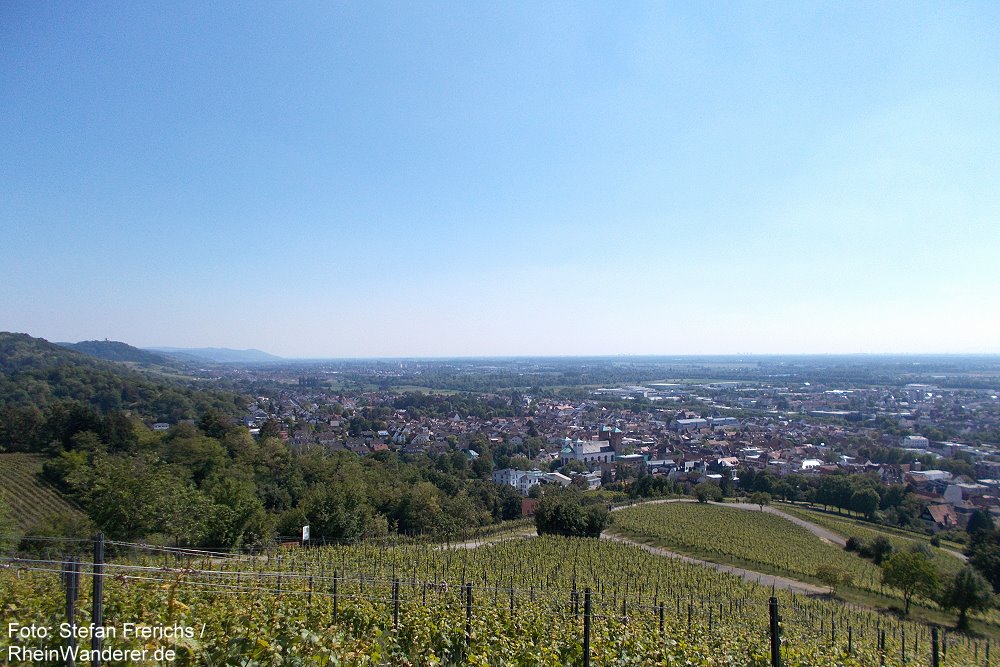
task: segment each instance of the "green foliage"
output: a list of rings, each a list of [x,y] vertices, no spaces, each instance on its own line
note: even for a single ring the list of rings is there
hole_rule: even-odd
[[[976,533],[966,552],[968,556],[968,562],[990,581],[995,592],[1000,592],[1000,536],[995,532],[980,531]]]
[[[769,505],[771,502],[772,498],[770,494],[766,492],[759,491],[752,494],[751,493],[750,502],[759,506],[763,511],[763,507]]]
[[[835,595],[838,587],[842,585],[849,585],[851,582],[851,576],[849,572],[835,566],[827,564],[822,564],[816,568],[815,576],[818,580],[831,588],[831,593]]]
[[[223,392],[203,390],[185,386],[165,376],[141,373],[108,361],[99,360],[27,335],[0,332],[0,451],[42,451],[55,438],[65,445],[74,433],[91,429],[114,448],[126,448],[128,443],[119,442],[113,429],[105,432],[95,426],[96,416],[129,409],[154,420],[174,423],[182,419],[192,418],[211,407],[228,414],[235,410],[234,395]],[[85,414],[82,410],[92,410],[92,415]]]
[[[908,614],[912,598],[916,596],[932,599],[937,591],[939,584],[939,575],[933,566],[929,557],[918,551],[897,552],[882,564],[882,577],[883,583],[900,591],[904,601],[904,614]]]
[[[539,535],[549,534],[576,537],[597,537],[611,524],[611,516],[606,506],[598,504],[586,506],[581,505],[579,493],[568,490],[564,492],[546,493],[537,506],[535,515],[536,529]]]
[[[712,482],[702,482],[695,486],[694,491],[696,497],[699,503],[706,503],[710,501],[715,502],[721,502],[723,499],[723,493],[719,485]]]
[[[165,571],[162,554],[115,564],[114,571],[130,575],[129,567],[145,567],[140,577],[105,579],[105,602],[115,619],[139,619],[153,627],[183,626],[196,628],[196,641],[116,639],[116,649],[167,646],[179,650],[178,663],[188,665],[448,665],[528,665],[550,667],[582,664],[582,618],[573,610],[574,590],[592,589],[591,665],[677,665],[763,667],[768,662],[767,609],[771,588],[673,559],[658,558],[636,547],[603,540],[544,537],[531,540],[511,539],[484,548],[456,551],[429,545],[401,546],[382,542],[314,549],[288,549],[253,559],[195,560]],[[782,664],[791,667],[866,667],[879,664],[875,612],[822,599],[777,592],[782,617]],[[65,600],[58,573],[0,570],[0,608],[14,613],[13,622],[41,625],[61,616]],[[886,637],[886,664],[899,665],[901,633],[906,635],[909,664],[927,664],[926,626],[895,618]],[[981,664],[983,652],[962,641],[948,644],[948,665]],[[824,629],[816,619],[837,619],[837,628],[854,627],[852,651],[848,653],[843,630],[832,643],[829,624]],[[462,582],[472,582],[474,611],[468,643]],[[393,582],[399,579],[399,626],[394,628]],[[39,648],[59,647],[59,637],[37,641]],[[659,610],[654,601],[665,603],[662,634],[658,631]],[[331,588],[336,575],[339,595],[335,616]],[[921,637],[921,658],[912,655],[913,637]],[[80,609],[88,609],[87,587],[83,588]],[[12,640],[0,634],[0,652]],[[684,607],[693,600],[690,625]],[[219,594],[221,585],[241,592]],[[280,573],[282,595],[274,591]],[[508,591],[513,589],[513,612]]]
[[[961,630],[966,630],[968,626],[968,612],[985,611],[994,605],[995,601],[990,584],[979,572],[970,567],[965,567],[954,575],[952,579],[946,582],[939,600],[940,605],[947,609],[955,609],[959,612],[957,627]]]

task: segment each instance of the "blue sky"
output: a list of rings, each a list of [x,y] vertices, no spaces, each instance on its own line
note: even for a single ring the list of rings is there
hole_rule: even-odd
[[[108,338],[140,345],[256,347],[289,357],[854,352],[1000,352],[1000,3],[486,3],[66,3],[15,1],[0,4],[0,328],[58,340]]]

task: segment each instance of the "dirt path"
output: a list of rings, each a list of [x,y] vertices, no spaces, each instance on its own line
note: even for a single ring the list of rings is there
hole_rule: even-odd
[[[779,509],[765,505],[763,511],[783,518],[808,530],[822,539],[841,547],[846,546],[846,538],[832,531],[784,512]],[[624,509],[641,505],[668,503],[693,503],[698,501],[688,498],[672,498],[646,501],[627,506],[616,507],[612,511]],[[709,504],[749,511],[761,511],[760,506],[748,503],[722,503],[710,502]]]
[[[628,544],[642,549],[651,554],[663,557],[678,559],[684,562],[711,568],[717,571],[737,575],[747,581],[764,586],[769,586],[794,592],[812,595],[830,593],[828,588],[816,586],[788,578],[758,572],[733,566],[716,563],[686,556],[661,547],[657,547],[640,543],[622,536],[606,532],[601,535],[602,539]]]

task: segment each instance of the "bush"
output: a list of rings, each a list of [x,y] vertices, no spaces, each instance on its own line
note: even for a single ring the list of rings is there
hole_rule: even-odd
[[[539,535],[551,534],[575,537],[599,537],[602,531],[611,524],[611,516],[606,506],[595,504],[582,507],[578,499],[571,495],[545,495],[537,506],[535,514],[536,529]]]
[[[858,537],[852,536],[847,539],[844,549],[849,552],[855,552],[860,553],[865,547],[862,541]]]

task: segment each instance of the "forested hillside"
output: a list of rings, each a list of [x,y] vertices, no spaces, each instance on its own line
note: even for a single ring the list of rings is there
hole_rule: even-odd
[[[202,389],[152,374],[134,371],[123,365],[97,359],[25,334],[0,332],[0,451],[40,451],[56,440],[68,440],[76,429],[73,424],[124,411],[150,421],[175,422],[196,417],[209,408],[225,414],[237,414],[244,400],[235,394]]]
[[[137,348],[122,342],[106,340],[102,341],[94,340],[92,341],[83,341],[76,343],[57,343],[62,347],[74,350],[99,359],[118,362],[129,362],[147,365],[163,365],[173,363],[167,356]]]

